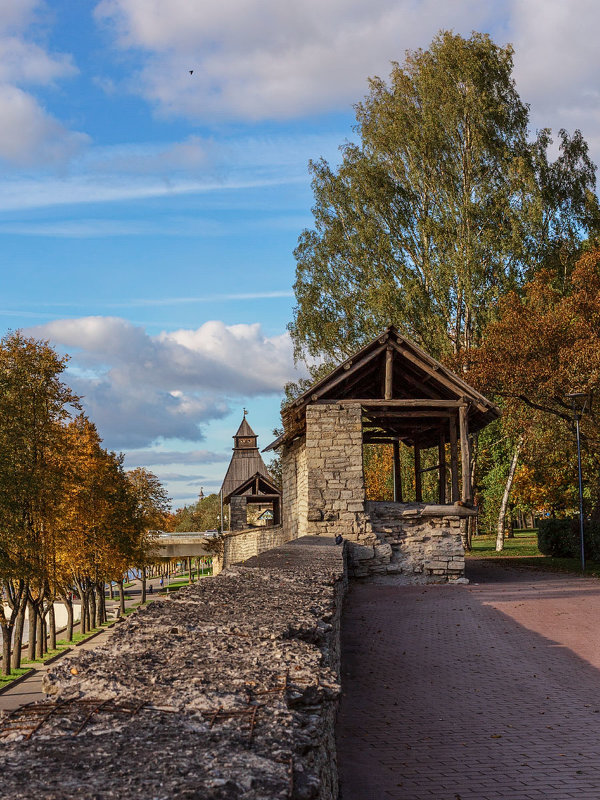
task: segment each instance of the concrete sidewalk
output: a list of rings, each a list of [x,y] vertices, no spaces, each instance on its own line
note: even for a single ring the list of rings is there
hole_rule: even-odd
[[[342,651],[343,691],[337,734],[342,800],[539,800],[543,798],[593,800],[600,798],[600,580],[506,568],[488,562],[469,563],[470,586],[416,586],[352,584],[344,610]]]

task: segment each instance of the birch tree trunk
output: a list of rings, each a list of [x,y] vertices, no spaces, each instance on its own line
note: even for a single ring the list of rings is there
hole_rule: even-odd
[[[520,436],[515,449],[512,460],[503,495],[497,525],[496,552],[502,551],[504,546],[505,520],[508,504],[518,460],[523,443],[524,437]]]

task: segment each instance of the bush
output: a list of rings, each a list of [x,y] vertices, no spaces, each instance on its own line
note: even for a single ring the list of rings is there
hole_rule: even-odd
[[[538,529],[538,549],[545,555],[557,557],[580,558],[580,530],[578,518],[566,519],[548,519],[539,520]],[[586,558],[600,561],[600,522],[584,521],[584,549]]]

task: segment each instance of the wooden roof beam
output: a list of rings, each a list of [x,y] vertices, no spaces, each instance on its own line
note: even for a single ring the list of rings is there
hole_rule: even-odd
[[[361,369],[380,354],[385,349],[385,345],[381,345],[365,357],[354,362],[349,363],[353,366],[344,365],[344,368],[337,377],[330,381],[327,381],[322,387],[311,394],[310,399],[314,403],[324,394],[330,391],[349,377]],[[305,398],[299,403],[296,401],[300,406],[302,402],[307,402]]]
[[[415,399],[409,398],[395,399],[358,398],[354,399],[341,399],[335,400],[331,399],[322,399],[315,401],[321,404],[325,403],[352,404],[358,404],[366,408],[385,408],[387,407],[396,409],[405,408],[429,408],[434,409],[438,408],[457,409],[468,404],[462,400],[430,399]]]
[[[455,394],[467,394],[470,398],[478,410],[485,414],[494,408],[485,404],[481,401],[482,396],[457,376],[452,380],[446,376],[441,365],[430,363],[430,358],[423,350],[422,352],[424,357],[417,357],[405,343],[399,344],[392,341],[392,344],[400,354],[408,360],[415,364],[422,370]]]

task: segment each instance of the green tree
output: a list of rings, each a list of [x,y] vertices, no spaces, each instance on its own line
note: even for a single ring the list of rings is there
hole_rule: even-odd
[[[297,358],[339,360],[391,322],[438,358],[468,349],[479,341],[496,299],[544,264],[553,263],[557,276],[564,278],[584,237],[595,231],[598,219],[594,169],[581,133],[559,132],[559,158],[549,161],[550,131],[542,130],[532,144],[528,139],[528,107],[520,100],[512,78],[513,48],[496,46],[487,35],[475,33],[469,38],[442,31],[427,49],[408,53],[403,67],[394,62],[389,83],[374,77],[367,97],[356,106],[357,130],[361,142],[342,145],[342,162],[336,170],[323,160],[310,163],[315,197],[314,229],[302,232],[297,249],[296,305],[291,330]]]
[[[214,493],[200,499],[194,504],[182,508],[177,510],[174,531],[203,531],[207,530],[220,529],[221,525],[220,515],[221,513],[220,498],[219,494]],[[227,529],[228,508],[225,506],[223,510],[225,518],[223,528]]]
[[[126,473],[129,491],[134,501],[134,521],[138,544],[135,560],[141,574],[142,586],[142,603],[146,602],[146,567],[152,559],[152,547],[156,538],[152,531],[163,528],[170,506],[170,499],[167,492],[156,475],[145,468],[139,467]]]

